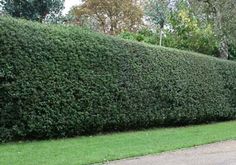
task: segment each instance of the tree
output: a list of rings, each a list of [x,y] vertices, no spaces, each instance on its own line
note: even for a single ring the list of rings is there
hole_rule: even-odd
[[[14,17],[23,18],[30,20],[36,20],[40,22],[42,22],[47,16],[56,17],[61,12],[64,7],[64,0],[1,0],[1,4],[4,12],[5,11],[8,14]]]
[[[214,30],[216,35],[217,35],[219,42],[219,57],[224,59],[228,59],[230,55],[229,52],[229,45],[233,43],[235,43],[236,34],[236,30],[235,26],[236,22],[236,1],[234,0],[199,0],[197,1],[193,0],[189,0],[193,7],[194,5],[196,10],[196,7],[198,10],[201,9],[201,16],[205,16],[209,20],[213,22],[214,24]]]
[[[120,32],[125,30],[132,31],[136,31],[142,24],[142,22],[143,12],[141,8],[136,2],[137,1],[129,0],[118,0],[120,1],[114,0],[84,0],[82,5],[77,6],[72,9],[72,13],[77,17],[77,20],[81,25],[85,19],[92,21],[96,21],[99,28],[99,31],[113,35],[120,33]]]
[[[167,47],[171,47],[184,50],[189,50],[206,54],[216,56],[218,47],[217,48],[218,42],[215,36],[213,28],[212,23],[202,19],[202,18],[194,13],[191,6],[186,0],[172,1],[171,2],[166,0],[164,1],[157,0],[153,1],[153,0],[151,2],[157,5],[148,4],[149,10],[146,8],[148,16],[152,16],[152,19],[149,18],[147,23],[151,22],[152,23],[162,27],[164,25],[160,22],[160,18],[164,18],[165,28],[162,29],[163,39],[158,31],[155,32],[151,26],[148,25],[149,29],[143,29],[137,33],[133,33],[125,32],[120,34],[119,36],[125,39],[135,40],[141,42],[143,42],[156,45],[162,43]],[[157,7],[161,5],[161,8]],[[161,12],[162,10],[161,14],[157,14]]]
[[[145,7],[145,13],[149,21],[160,27],[160,38],[159,45],[162,46],[162,41],[163,29],[166,22],[166,12],[168,7],[168,1],[164,0],[149,0]]]

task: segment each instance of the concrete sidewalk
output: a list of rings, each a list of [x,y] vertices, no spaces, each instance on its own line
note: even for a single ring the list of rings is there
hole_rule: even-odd
[[[189,149],[180,150],[178,151],[165,153],[155,156],[155,155],[136,158],[124,160],[116,161],[107,163],[106,165],[236,165],[236,141],[226,141],[228,142],[224,142],[207,145],[197,147]]]

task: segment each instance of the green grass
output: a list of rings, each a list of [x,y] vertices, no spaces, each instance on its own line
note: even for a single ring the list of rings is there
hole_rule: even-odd
[[[176,128],[170,128],[156,129],[144,131],[121,133],[98,136],[90,137],[82,137],[70,139],[34,142],[12,143],[0,145],[0,164],[4,165],[74,165],[89,164],[103,162],[110,160],[120,159],[129,157],[160,153],[165,151],[169,151],[203,144],[232,139],[236,139],[236,121],[229,122],[207,125],[195,126]]]

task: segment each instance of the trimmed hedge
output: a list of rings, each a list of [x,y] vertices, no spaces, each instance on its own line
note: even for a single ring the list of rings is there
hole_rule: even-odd
[[[173,49],[161,48],[123,40],[87,31],[79,28],[54,25],[47,25],[9,18],[0,17],[0,106],[1,110],[0,127],[0,140],[5,141],[23,139],[40,139],[92,134],[101,132],[116,131],[164,126],[171,126],[202,123],[235,119],[236,115],[236,63],[202,55]]]

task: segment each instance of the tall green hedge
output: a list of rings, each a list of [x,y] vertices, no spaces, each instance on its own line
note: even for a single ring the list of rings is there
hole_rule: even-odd
[[[23,139],[38,139],[64,137],[91,134],[102,132],[165,126],[173,126],[236,119],[236,62],[222,61],[215,58],[193,53],[145,45],[114,38],[91,32],[75,27],[48,25],[1,17],[0,22],[0,112],[0,140],[5,141]]]

